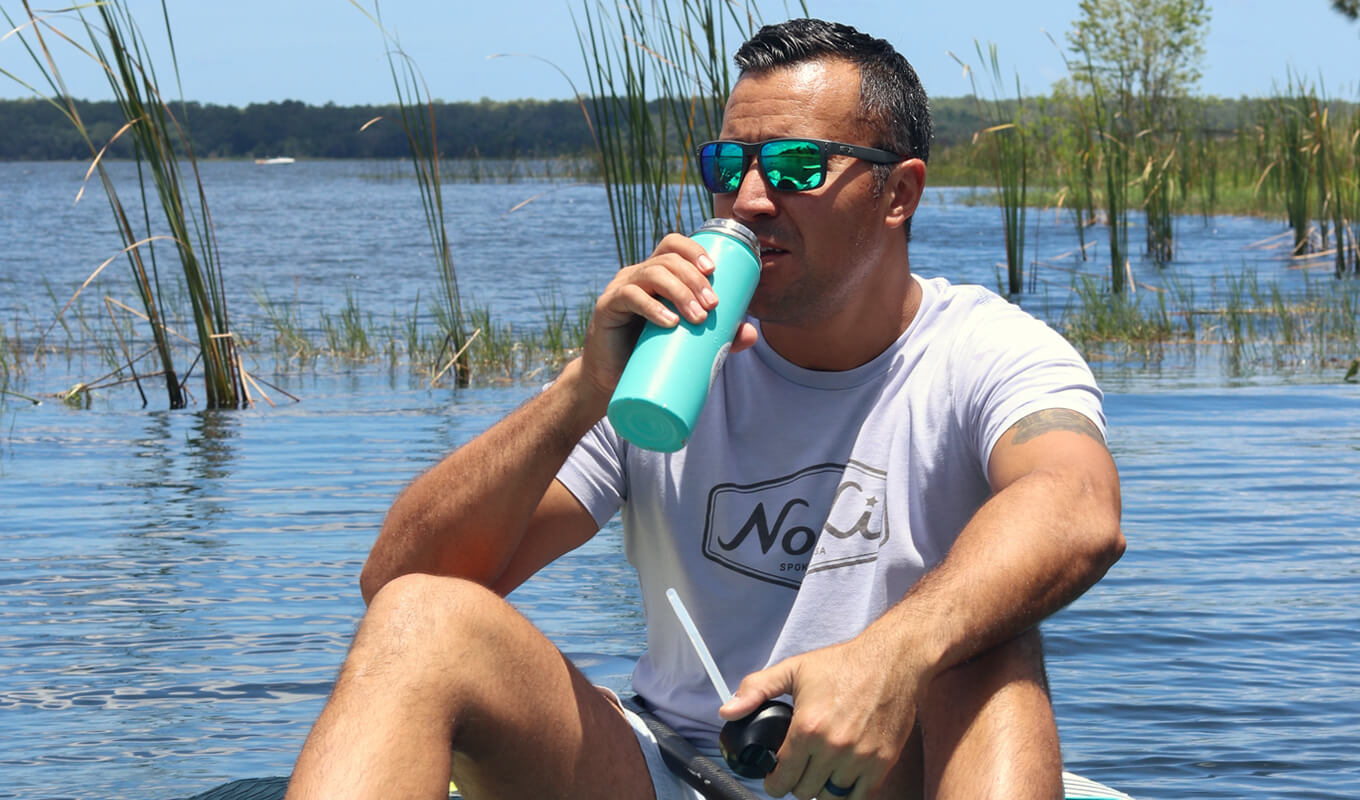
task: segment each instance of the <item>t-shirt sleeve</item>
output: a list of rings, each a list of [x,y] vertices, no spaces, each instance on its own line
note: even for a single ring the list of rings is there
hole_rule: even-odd
[[[965,399],[955,407],[970,434],[981,465],[985,468],[993,448],[1008,429],[1025,416],[1045,409],[1068,409],[1083,414],[1105,434],[1106,422],[1102,406],[1102,394],[1089,367],[1072,346],[1045,323],[1026,314],[1000,298],[992,299],[988,314],[979,314],[980,320],[959,343],[961,350],[951,362],[960,372],[956,376],[956,389]]]
[[[627,494],[624,465],[624,451],[626,445],[605,420],[601,420],[579,441],[556,477],[589,512],[599,526],[603,527],[616,513]]]

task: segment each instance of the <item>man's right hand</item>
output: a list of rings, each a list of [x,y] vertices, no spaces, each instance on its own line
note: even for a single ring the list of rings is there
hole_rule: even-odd
[[[677,325],[681,317],[695,324],[701,324],[719,301],[708,279],[715,265],[700,244],[688,237],[673,233],[664,237],[647,260],[619,271],[596,302],[587,333],[582,360],[583,375],[593,392],[601,417],[646,321],[668,328]],[[733,352],[750,346],[756,339],[755,327],[745,323],[739,331],[733,346]],[[663,299],[670,302],[674,309],[663,303]]]

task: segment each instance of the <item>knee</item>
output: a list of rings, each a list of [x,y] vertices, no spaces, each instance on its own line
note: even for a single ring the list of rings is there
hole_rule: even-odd
[[[359,659],[375,665],[390,663],[408,668],[421,663],[437,663],[443,659],[458,658],[458,652],[484,643],[497,607],[505,604],[499,596],[478,584],[466,580],[420,574],[400,576],[386,584],[373,598],[356,634],[349,661]]]
[[[924,740],[923,756],[930,795],[938,797],[977,797],[990,796],[978,786],[1011,786],[1010,797],[1061,797],[1061,758],[1057,728],[1047,690],[1041,644],[1037,631],[1031,631],[985,652],[939,676],[929,688],[918,709]]]
[[[986,692],[990,693],[1012,684],[1037,687],[1047,696],[1048,688],[1041,635],[1036,627],[991,648],[941,674],[936,680],[939,689],[946,691]]]
[[[1002,643],[939,675],[928,688],[920,709],[922,725],[939,724],[942,718],[952,720],[990,714],[1046,722],[1053,720],[1041,640],[1038,630],[1034,629]]]

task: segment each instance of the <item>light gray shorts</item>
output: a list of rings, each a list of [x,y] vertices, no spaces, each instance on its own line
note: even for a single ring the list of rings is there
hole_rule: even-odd
[[[659,744],[644,720],[633,711],[620,703],[616,694],[604,687],[597,687],[614,701],[630,724],[644,756],[651,778],[657,800],[704,800],[703,795],[696,789],[690,786],[666,765]],[[763,781],[759,779],[749,779],[733,776],[760,798],[768,797],[763,788]],[[722,764],[721,755],[716,753],[703,753]]]

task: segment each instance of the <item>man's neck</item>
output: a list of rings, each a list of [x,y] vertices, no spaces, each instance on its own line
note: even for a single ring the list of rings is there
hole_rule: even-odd
[[[902,282],[897,290],[873,296],[863,308],[848,309],[820,324],[810,326],[761,323],[761,335],[769,346],[784,359],[806,369],[825,371],[846,371],[869,362],[889,348],[912,323],[920,307],[922,291],[919,283],[904,265]]]

